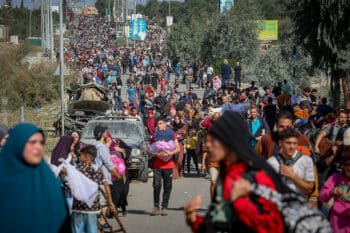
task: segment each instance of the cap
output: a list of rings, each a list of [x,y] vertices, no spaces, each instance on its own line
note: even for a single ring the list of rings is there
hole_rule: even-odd
[[[94,136],[96,140],[97,140],[101,139],[102,135],[108,128],[103,126],[97,125],[94,129]]]

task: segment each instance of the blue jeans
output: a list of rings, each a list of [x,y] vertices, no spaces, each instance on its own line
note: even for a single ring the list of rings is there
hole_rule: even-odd
[[[72,218],[72,227],[73,233],[98,233],[97,220],[97,214],[93,214],[75,213],[73,211]]]

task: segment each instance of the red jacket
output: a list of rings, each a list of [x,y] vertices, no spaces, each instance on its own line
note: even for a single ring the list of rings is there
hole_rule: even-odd
[[[282,218],[275,204],[267,200],[260,197],[257,199],[261,207],[265,210],[264,213],[260,213],[258,207],[247,197],[241,197],[232,203],[233,210],[238,219],[244,224],[255,232],[260,233],[268,233],[272,232],[277,233],[284,233],[284,223]],[[247,166],[243,162],[232,164],[227,166],[227,173],[223,181],[223,191],[225,200],[228,201],[231,199],[231,191],[233,187],[234,182],[241,178],[241,174],[248,172]],[[257,184],[262,185],[269,187],[274,190],[276,190],[276,187],[271,178],[262,171],[256,172],[255,179]],[[198,232],[199,227],[205,219],[202,217],[197,217],[197,221],[191,226],[193,232]]]

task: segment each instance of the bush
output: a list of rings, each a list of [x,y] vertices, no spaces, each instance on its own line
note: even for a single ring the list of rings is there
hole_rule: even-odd
[[[16,109],[20,106],[32,107],[36,105],[42,105],[58,99],[59,95],[59,79],[53,76],[53,71],[47,68],[47,66],[39,66],[29,71],[25,66],[19,64],[23,57],[33,50],[29,46],[23,45],[24,46],[2,45],[0,47],[0,76],[2,77],[2,81],[0,89],[0,96],[6,98],[8,102],[7,106],[8,110]]]
[[[214,63],[213,62],[213,66],[215,74],[219,74],[220,76],[221,72],[221,66],[223,63],[223,59],[221,59],[219,60]],[[227,58],[229,64],[232,68],[235,67],[236,63],[236,60],[231,58]]]

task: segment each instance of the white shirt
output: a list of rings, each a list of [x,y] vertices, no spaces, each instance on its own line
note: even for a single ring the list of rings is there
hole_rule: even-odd
[[[214,71],[212,67],[211,66],[207,68],[207,74],[212,75]]]
[[[298,177],[302,179],[307,182],[313,182],[315,181],[315,177],[313,167],[314,165],[312,159],[309,157],[304,155],[296,161],[293,166],[294,171]],[[299,190],[291,179],[282,176],[282,180],[290,189],[299,193],[304,193],[300,190]],[[271,156],[267,161],[273,168],[275,171],[279,173],[280,169],[280,165],[278,161],[275,156]],[[293,158],[297,155],[297,151],[293,156]]]

